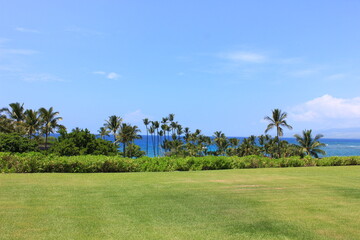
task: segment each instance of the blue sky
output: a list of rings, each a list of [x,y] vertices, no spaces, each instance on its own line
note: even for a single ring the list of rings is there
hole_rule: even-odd
[[[12,102],[24,102],[26,108],[53,107],[64,117],[63,124],[69,128],[80,127],[96,132],[109,115],[121,115],[126,121],[143,127],[141,118],[148,117],[153,120],[158,120],[169,113],[174,113],[177,120],[184,126],[202,129],[204,133],[210,135],[215,131],[222,130],[227,136],[247,136],[253,134],[262,134],[267,125],[262,119],[277,107],[289,113],[288,121],[295,129],[284,132],[289,137],[306,129],[312,129],[317,133],[324,133],[326,137],[360,137],[360,60],[359,1],[222,1],[164,1],[10,1],[0,0],[0,102],[2,108]]]

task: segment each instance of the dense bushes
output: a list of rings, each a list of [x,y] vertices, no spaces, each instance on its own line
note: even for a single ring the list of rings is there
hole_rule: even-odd
[[[38,149],[38,143],[34,140],[24,137],[16,133],[0,133],[0,152],[16,152],[20,153],[33,151],[37,151]]]
[[[0,153],[0,172],[14,172],[18,173],[37,172],[66,172],[70,173],[113,172],[148,172],[171,171],[211,170],[222,169],[257,168],[280,167],[294,167],[317,166],[331,166],[360,165],[360,156],[340,157],[329,157],[320,159],[292,157],[288,158],[273,159],[269,158],[256,156],[236,157],[211,156],[203,157],[187,157],[183,158],[167,157],[156,158],[142,157],[137,159],[123,158],[119,156],[88,155],[84,156],[73,156],[69,157],[52,155],[45,155],[33,152],[20,154],[4,153]]]

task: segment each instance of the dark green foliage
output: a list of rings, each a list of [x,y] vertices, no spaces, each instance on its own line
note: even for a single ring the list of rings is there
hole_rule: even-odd
[[[165,157],[157,158],[143,157],[135,159],[119,157],[119,155],[113,156],[93,155],[68,157],[55,155],[44,155],[40,153],[18,153],[14,154],[8,153],[0,153],[0,172],[15,172],[19,173],[34,172],[67,172],[71,173],[116,172],[144,172],[183,171],[206,170],[232,169],[255,168],[305,167],[310,166],[335,166],[360,165],[360,156],[340,157],[330,157],[319,159],[315,159],[308,156],[302,159],[299,157],[292,157],[275,159],[253,155],[242,157],[208,156],[204,157]]]
[[[3,152],[16,152],[21,153],[25,152],[36,151],[38,150],[38,146],[37,142],[31,139],[29,139],[20,135],[16,133],[0,133],[0,151]]]
[[[135,144],[132,143],[130,144],[126,147],[126,157],[131,158],[137,158],[141,157],[145,155],[145,151],[141,151],[141,150],[140,146],[139,146]]]
[[[61,131],[61,134],[57,141],[51,147],[49,151],[52,153],[62,156],[89,155],[87,154],[96,155],[117,155],[118,151],[116,146],[110,142],[102,139],[97,139],[94,134],[91,134],[87,129],[83,130],[83,129],[76,128],[70,133],[66,133],[66,131]]]

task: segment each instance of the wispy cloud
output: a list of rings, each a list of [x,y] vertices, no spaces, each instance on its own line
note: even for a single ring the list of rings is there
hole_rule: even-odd
[[[267,56],[265,56],[265,55],[253,52],[249,52],[235,51],[236,52],[231,52],[223,53],[219,54],[220,57],[226,59],[237,62],[258,63],[262,63],[266,61],[267,60]]]
[[[289,73],[289,75],[290,75],[294,77],[306,77],[319,73],[319,69],[303,69],[301,70],[297,70]]]
[[[331,80],[329,81],[336,80],[340,80],[345,78],[346,76],[347,78],[347,75],[342,73],[337,73],[339,74],[333,74],[326,77],[324,78],[327,80]]]
[[[79,27],[75,26],[71,26],[73,27],[69,27],[65,29],[66,32],[70,32],[79,34],[84,35],[95,35],[99,36],[103,35],[103,33],[95,30],[84,28]]]
[[[324,127],[340,128],[351,127],[360,127],[360,97],[352,98],[337,98],[327,94],[326,95],[319,97],[296,106],[291,109],[291,115],[289,112],[289,116],[295,121],[302,122],[307,122],[320,123]]]
[[[102,71],[94,71],[93,74],[102,75],[106,76],[106,78],[110,79],[115,80],[121,77],[122,76],[114,72],[109,72],[109,73]]]
[[[5,38],[0,38],[0,45],[10,41],[9,39]]]
[[[28,33],[39,33],[41,32],[35,29],[32,29],[20,27],[16,27],[15,30],[19,32]]]
[[[22,76],[22,80],[28,82],[63,82],[64,80],[59,77],[56,76],[51,74],[45,73],[38,73],[36,74],[23,74]]]
[[[14,49],[4,48],[0,48],[0,55],[31,55],[36,54],[39,52],[34,50],[28,49]]]
[[[94,71],[93,74],[104,75],[107,73],[103,71]]]

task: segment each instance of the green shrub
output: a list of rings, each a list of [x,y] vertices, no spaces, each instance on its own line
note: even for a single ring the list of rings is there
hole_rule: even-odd
[[[34,151],[38,151],[38,145],[36,141],[22,136],[16,133],[0,133],[0,152],[16,152],[20,153]]]
[[[257,156],[235,157],[214,156],[198,157],[161,157],[157,158],[143,157],[135,159],[118,156],[90,155],[71,156],[47,155],[38,152],[20,153],[0,153],[0,172],[7,173],[56,172],[81,173],[108,172],[149,172],[182,171],[212,170],[223,169],[255,168],[274,167],[295,167],[318,166],[333,166],[360,165],[360,156],[346,157],[330,157],[319,159],[293,157],[276,159]]]

